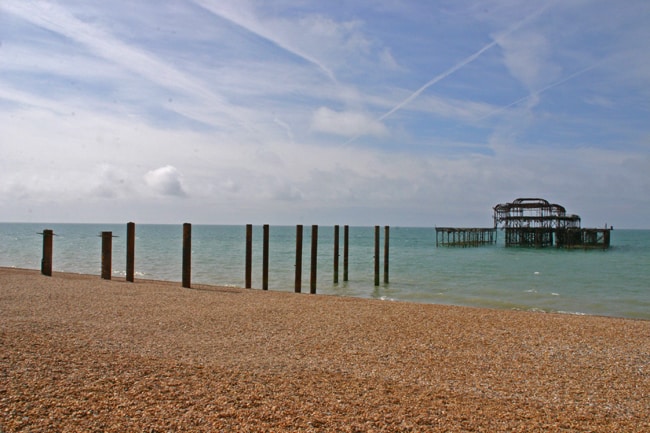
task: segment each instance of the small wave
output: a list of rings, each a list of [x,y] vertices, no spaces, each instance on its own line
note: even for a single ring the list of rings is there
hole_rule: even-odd
[[[562,311],[557,311],[557,313],[561,314],[574,315],[581,316],[585,316],[588,314],[580,312]]]
[[[126,271],[121,270],[123,271],[114,270],[113,273],[113,275],[122,276],[126,276]],[[134,274],[134,276],[142,277],[146,275],[148,273],[135,271]]]

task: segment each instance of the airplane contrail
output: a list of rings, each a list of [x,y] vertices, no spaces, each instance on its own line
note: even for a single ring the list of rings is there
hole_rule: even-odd
[[[487,44],[474,53],[460,61],[460,62],[433,78],[387,112],[376,119],[378,121],[382,121],[401,109],[419,96],[424,91],[435,84],[451,75],[468,64],[474,61],[485,52],[497,45],[501,40],[515,31],[527,22],[537,17],[547,9],[549,5],[545,5],[533,13],[527,16],[512,26],[504,32],[494,37],[493,41]],[[363,135],[359,134],[346,142],[346,146]]]
[[[4,0],[2,7],[11,13],[35,25],[71,39],[87,48],[95,55],[136,74],[145,80],[159,86],[191,95],[201,101],[205,101],[205,106],[211,107],[211,111],[219,112],[219,117],[193,106],[178,104],[172,110],[192,119],[214,126],[222,126],[230,123],[242,126],[249,130],[255,129],[245,117],[241,116],[227,100],[208,86],[154,55],[118,39],[108,32],[80,20],[65,7],[43,2],[35,4],[25,2]]]
[[[432,79],[414,92],[408,97],[377,119],[378,121],[382,121],[418,97],[423,91],[457,71],[477,58],[484,52],[488,50],[498,43],[496,40],[481,48],[481,49],[446,71]]]
[[[511,103],[494,110],[479,118],[476,120],[483,120],[499,113],[506,110],[511,107],[519,104],[533,97],[541,94],[568,81],[593,69],[605,61],[604,59],[589,66],[579,70],[573,73],[566,77],[552,83],[544,87],[534,91],[523,97]]]
[[[336,78],[333,72],[320,61],[299,49],[284,38],[279,37],[269,30],[256,18],[250,14],[233,13],[233,11],[226,7],[220,2],[216,3],[202,0],[193,0],[197,5],[207,10],[213,14],[234,24],[272,43],[278,47],[294,55],[315,66],[319,69],[333,82],[337,82]]]

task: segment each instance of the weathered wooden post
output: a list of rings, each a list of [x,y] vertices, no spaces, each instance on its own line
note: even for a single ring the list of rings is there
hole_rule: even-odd
[[[378,286],[380,281],[379,277],[380,261],[380,227],[377,225],[375,228],[374,257],[374,286]]]
[[[344,224],[344,237],[343,260],[343,268],[344,266],[343,275],[343,281],[346,282],[348,281],[348,268],[349,260],[348,262],[349,250],[349,226]]]
[[[112,232],[108,231],[103,231],[101,234],[102,241],[101,254],[101,278],[103,279],[110,280],[112,271]]]
[[[252,224],[246,224],[246,241],[245,274],[245,288],[252,288],[252,242],[253,228]]]
[[[339,225],[334,225],[334,240],[333,263],[333,270],[334,274],[333,279],[333,283],[337,284],[339,280]]]
[[[387,284],[389,283],[389,242],[390,230],[389,226],[385,226],[384,243],[384,283]]]
[[[134,282],[135,266],[134,267],[135,259],[135,223],[131,222],[127,222],[127,238],[126,261],[126,281],[130,282]]]
[[[301,293],[302,267],[302,257],[303,235],[303,225],[296,225],[296,247],[295,270],[295,282],[294,289],[295,293]]]
[[[263,275],[262,290],[268,290],[268,285],[269,263],[269,225],[265,224],[263,227]]]
[[[312,225],[311,244],[311,264],[310,287],[310,294],[316,294],[317,278],[317,254],[318,232],[318,225]]]
[[[182,287],[187,288],[191,287],[191,223],[183,223],[183,244],[182,267]]]
[[[42,234],[43,236],[43,250],[41,266],[41,272],[43,275],[50,276],[52,275],[52,267],[53,245],[53,238],[54,234],[52,229],[45,229]]]

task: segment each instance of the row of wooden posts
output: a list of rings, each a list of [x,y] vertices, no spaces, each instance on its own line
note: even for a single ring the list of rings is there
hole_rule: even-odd
[[[191,224],[186,222],[183,226],[182,274],[182,287],[191,288]],[[101,278],[110,280],[112,272],[112,232],[105,231],[100,234],[102,239],[101,254]],[[135,271],[135,223],[129,222],[127,226],[126,259],[126,281],[133,282]],[[303,225],[296,225],[296,234],[295,279],[294,289],[296,293],[300,293],[302,288],[302,265]],[[53,236],[53,230],[47,229],[43,231],[43,255],[41,265],[41,273],[48,276],[52,276]],[[317,275],[318,231],[318,225],[312,225],[311,234],[310,293],[316,293]],[[252,265],[253,225],[249,223],[246,227],[245,284],[246,288],[252,288]],[[263,228],[262,281],[262,290],[268,290],[269,260],[269,237],[270,229],[267,223]],[[375,226],[374,259],[374,283],[376,287],[380,284],[380,226]],[[339,225],[334,225],[333,282],[337,285],[339,278]],[[345,224],[343,232],[343,282],[348,281],[349,232],[349,226]],[[389,226],[384,226],[384,263],[383,276],[384,283],[389,283]]]

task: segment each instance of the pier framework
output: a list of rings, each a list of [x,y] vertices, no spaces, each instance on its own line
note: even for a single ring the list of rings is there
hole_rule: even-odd
[[[561,205],[550,203],[546,199],[536,198],[519,198],[510,203],[499,204],[494,207],[494,224],[495,230],[500,224],[505,231],[505,247],[519,246],[532,247],[543,247],[554,246],[560,248],[608,248],[610,244],[610,234],[611,228],[580,228],[581,219],[578,215],[566,213],[566,209]]]
[[[436,246],[449,246],[472,247],[496,243],[497,236],[495,228],[464,228],[442,227],[436,227]]]
[[[451,246],[470,247],[494,244],[497,239],[497,230],[500,226],[505,232],[505,247],[549,247],[554,246],[558,248],[609,248],[611,227],[599,228],[581,228],[581,217],[574,214],[568,214],[563,206],[551,203],[544,199],[538,198],[517,198],[512,203],[498,204],[493,208],[494,228],[470,228],[436,227],[436,246]]]

